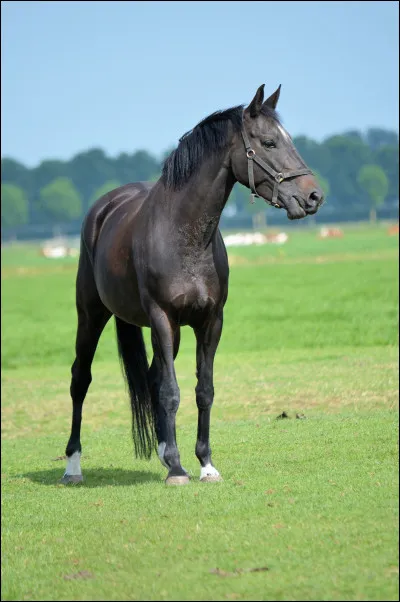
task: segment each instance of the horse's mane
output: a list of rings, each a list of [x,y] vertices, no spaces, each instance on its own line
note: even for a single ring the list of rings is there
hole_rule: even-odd
[[[206,157],[223,149],[227,142],[230,124],[232,124],[235,131],[240,131],[242,123],[243,104],[223,111],[217,111],[202,120],[191,130],[183,135],[180,139],[178,147],[173,151],[165,161],[162,172],[162,179],[167,187],[177,190],[187,183],[190,178],[198,169]]]
[[[198,123],[195,127],[180,138],[178,147],[168,156],[164,163],[161,178],[167,188],[178,190],[184,186],[201,165],[205,158],[224,149],[228,141],[230,125],[235,132],[241,131],[244,105],[239,105],[226,110],[215,112]],[[264,105],[261,112],[266,116],[279,121],[277,113]]]

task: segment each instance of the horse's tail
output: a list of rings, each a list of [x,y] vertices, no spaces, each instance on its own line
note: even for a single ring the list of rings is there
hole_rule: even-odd
[[[132,432],[136,456],[149,459],[156,444],[155,429],[155,409],[152,404],[148,378],[149,368],[145,345],[141,328],[125,322],[119,318],[115,317],[118,348],[121,366],[129,391],[132,414]]]

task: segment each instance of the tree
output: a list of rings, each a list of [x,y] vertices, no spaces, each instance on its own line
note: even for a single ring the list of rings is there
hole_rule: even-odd
[[[1,221],[2,227],[6,227],[11,228],[17,226],[22,225],[27,223],[29,214],[27,198],[22,188],[11,183],[1,183]]]
[[[116,180],[110,180],[106,182],[101,186],[95,190],[90,199],[89,204],[90,206],[100,198],[112,190],[116,189],[116,188],[120,187],[121,183]]]
[[[69,178],[62,177],[56,179],[40,190],[40,207],[46,215],[56,222],[63,221],[68,221],[80,217],[82,213],[82,202],[81,197]]]
[[[367,130],[366,138],[367,142],[372,149],[374,150],[378,149],[383,146],[398,146],[399,141],[398,139],[398,135],[395,131],[386,130],[382,128],[371,128]]]
[[[15,160],[10,158],[5,157],[1,159],[1,181],[7,183],[12,183],[23,189],[23,191],[30,197],[31,190],[32,170]]]
[[[126,153],[122,153],[114,160],[115,177],[125,184],[126,183],[141,181],[150,181],[151,177],[160,172],[160,163],[146,151],[140,150],[130,155]]]
[[[357,130],[348,130],[342,134],[344,136],[348,138],[350,138],[356,141],[363,142],[363,137],[362,133]]]
[[[68,164],[59,160],[44,160],[36,167],[31,170],[32,178],[32,183],[33,193],[35,197],[38,197],[42,188],[55,179],[62,177],[68,177]]]
[[[31,209],[30,222],[36,224],[42,224],[43,222],[48,220],[49,216],[44,213],[40,209],[40,205],[38,201],[40,197],[40,193],[41,189],[54,180],[61,177],[68,177],[68,164],[59,160],[44,160],[36,167],[32,169],[30,173],[31,177],[31,192],[30,196],[31,204]]]
[[[388,199],[393,200],[398,200],[399,196],[399,146],[381,146],[374,154],[374,162],[382,168],[389,180],[389,184]]]
[[[370,222],[376,222],[376,207],[383,203],[387,194],[389,187],[388,179],[382,168],[377,165],[368,164],[363,166],[362,166],[358,173],[357,180],[360,186],[367,194],[370,206]]]
[[[134,165],[134,172],[132,173],[133,181],[149,181],[151,177],[156,173],[160,171],[160,167],[158,161],[151,155],[147,151],[143,150],[140,150],[135,152],[132,156],[132,160]]]
[[[319,143],[305,136],[297,136],[299,137],[294,137],[293,142],[298,152],[305,162],[317,170],[325,177],[328,172],[331,161],[330,152],[328,146],[324,143]]]
[[[372,156],[372,152],[369,146],[363,142],[354,138],[341,135],[328,138],[324,143],[329,149],[330,157],[330,162],[329,169],[322,174],[329,180],[331,187],[331,193],[335,200],[335,204],[338,208],[342,208],[346,207],[347,211],[363,201],[363,191],[358,184],[357,179],[357,174],[363,165],[371,163]],[[319,165],[314,165],[317,169]]]
[[[69,171],[69,175],[74,185],[79,192],[83,200],[85,208],[89,206],[89,201],[94,191],[101,186],[106,181],[115,179],[126,184],[129,180],[125,180],[118,175],[116,170],[115,161],[107,157],[102,149],[93,148],[87,151],[75,155],[68,165]]]

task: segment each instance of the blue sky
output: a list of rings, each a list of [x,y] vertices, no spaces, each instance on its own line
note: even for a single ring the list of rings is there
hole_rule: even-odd
[[[173,2],[64,1],[26,2],[4,0],[1,4],[1,67],[1,155],[14,158],[31,167],[48,158],[68,159],[78,152],[99,146],[110,156],[143,148],[158,157],[177,142],[180,136],[213,111],[249,102],[260,84],[266,83],[266,93],[272,93],[281,82],[282,88],[279,110],[291,135],[305,134],[318,140],[335,133],[374,126],[398,130],[399,78],[398,1],[318,2],[185,1]]]

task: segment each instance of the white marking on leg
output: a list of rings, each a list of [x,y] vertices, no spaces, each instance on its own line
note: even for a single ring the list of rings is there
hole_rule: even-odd
[[[158,455],[161,462],[166,468],[169,468],[164,459],[164,455],[166,446],[166,442],[161,442],[158,446]]]
[[[207,466],[201,467],[200,476],[200,480],[206,477],[218,477],[221,475],[220,474],[216,468],[210,464],[205,465]]]
[[[77,451],[72,454],[68,459],[67,464],[65,475],[71,476],[75,476],[82,475],[81,467],[80,465],[80,461],[81,453]]]

